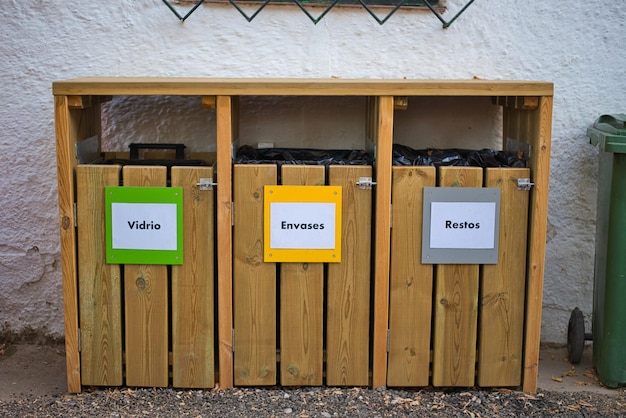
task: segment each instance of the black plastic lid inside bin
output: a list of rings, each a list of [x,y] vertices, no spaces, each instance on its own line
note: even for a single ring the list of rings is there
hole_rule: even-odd
[[[239,148],[234,159],[234,163],[239,164],[275,164],[280,165],[284,164],[303,165],[371,165],[373,160],[371,156],[363,150],[331,150],[309,149],[281,148],[274,148],[256,149],[245,145]]]
[[[595,122],[593,126],[587,129],[587,133],[590,139],[591,145],[599,145],[601,149],[607,152],[622,153],[626,153],[626,114],[601,115]]]
[[[504,167],[527,168],[527,163],[523,156],[516,153],[492,150],[491,149],[471,150],[447,149],[430,149],[417,150],[401,144],[394,144],[393,149],[393,164],[397,166],[460,166],[489,167]]]
[[[207,165],[205,161],[196,159],[186,159],[184,151],[186,147],[184,144],[160,143],[131,143],[129,146],[129,158],[125,159],[121,158],[110,159],[105,161],[106,164],[135,165],[153,165],[166,166],[168,169],[174,166],[202,166]],[[175,150],[175,158],[164,158],[154,159],[156,158],[146,159],[140,158],[140,150]]]

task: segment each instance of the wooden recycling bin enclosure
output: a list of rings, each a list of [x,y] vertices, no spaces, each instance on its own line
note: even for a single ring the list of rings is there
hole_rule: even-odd
[[[553,84],[547,82],[513,81],[149,78],[86,78],[54,82],[57,155],[68,391],[80,392],[83,385],[119,386],[230,387],[238,385],[421,386],[520,386],[529,393],[536,390],[538,367],[547,216]],[[270,164],[233,165],[233,147],[239,132],[239,97],[287,96],[362,97],[366,99],[365,132],[375,151],[372,166],[278,166]],[[80,164],[75,147],[102,134],[101,106],[115,96],[201,96],[203,106],[216,112],[216,165],[203,167],[166,167]],[[521,143],[529,150],[528,169],[505,168],[392,166],[394,113],[409,97],[487,97],[502,108],[502,144]],[[181,265],[117,265],[104,262],[104,187],[121,183],[125,186],[142,187],[166,186],[183,188],[185,258]],[[342,263],[263,263],[263,186],[274,185],[342,185]],[[499,187],[501,194],[498,265],[426,264],[420,263],[423,187]],[[372,177],[375,184],[371,189],[357,187],[362,177]],[[216,179],[216,189],[205,190],[200,179]],[[532,179],[531,190],[519,190],[518,179]]]

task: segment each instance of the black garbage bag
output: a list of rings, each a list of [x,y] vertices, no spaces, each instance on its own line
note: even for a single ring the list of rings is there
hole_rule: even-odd
[[[372,165],[373,159],[368,153],[363,150],[330,150],[308,149],[284,148],[277,148],[255,149],[248,145],[244,145],[238,149],[234,161],[235,164],[275,164],[280,165],[284,164],[303,165]]]
[[[522,155],[501,151],[497,151],[489,149],[473,150],[445,149],[435,149],[431,148],[420,150],[416,150],[410,147],[400,144],[394,144],[393,149],[393,165],[400,166],[433,166],[437,167],[444,166],[461,166],[490,167],[509,167],[524,168],[528,165]]]
[[[452,149],[446,150],[432,149],[416,150],[404,145],[394,143],[392,156],[394,165],[423,166],[464,166],[468,165],[465,157],[457,150]]]
[[[513,153],[511,152],[497,151],[489,149],[483,149],[476,151],[471,151],[467,157],[470,166],[484,167],[502,167],[523,168],[527,168],[527,161],[524,159],[522,154]]]

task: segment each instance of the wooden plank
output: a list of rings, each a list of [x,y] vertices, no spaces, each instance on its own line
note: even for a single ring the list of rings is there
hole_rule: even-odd
[[[275,185],[277,181],[277,169],[275,165],[234,165],[234,191],[235,219],[233,233],[233,281],[234,295],[233,299],[234,315],[234,385],[276,385],[276,264],[263,262],[263,198],[265,185]]]
[[[86,109],[90,107],[97,107],[101,104],[110,101],[113,97],[106,95],[108,96],[67,96],[68,104],[69,108],[74,110],[77,109]]]
[[[486,168],[485,173],[485,187],[501,188],[498,248],[498,264],[484,264],[481,275],[480,313],[477,382],[479,386],[517,386],[521,385],[524,312],[526,273],[527,228],[529,191],[518,190],[517,178],[530,178],[530,169],[502,168]]]
[[[61,255],[65,336],[66,369],[68,392],[72,393],[81,392],[81,378],[79,344],[78,298],[76,236],[75,222],[73,213],[75,192],[74,175],[74,168],[77,163],[75,155],[76,138],[73,134],[73,125],[67,96],[55,97],[55,117],[57,172],[57,177],[59,193],[59,227]]]
[[[389,315],[390,343],[389,348],[387,382],[388,386],[428,386],[430,377],[430,364],[433,276],[433,264],[421,264],[423,212],[423,188],[436,186],[436,167],[393,167],[392,210],[393,226],[391,236],[391,263]]]
[[[133,386],[164,387],[168,385],[168,285],[167,265],[124,265],[125,328],[126,354],[126,385]],[[124,186],[142,186],[147,187],[166,186],[166,167],[160,166],[124,166],[123,171],[123,178]]]
[[[365,123],[365,133],[367,141],[373,143],[373,139],[375,134],[376,134],[374,126],[375,126],[374,119],[375,112],[376,106],[376,101],[374,97],[367,97],[366,100]]]
[[[336,78],[323,79],[281,78],[256,78],[258,79],[159,77],[90,77],[52,82],[53,95],[189,95],[193,96],[218,95],[232,96],[253,95],[332,96],[511,96],[553,96],[553,83],[536,81],[478,80],[462,80],[358,79]]]
[[[84,109],[92,106],[92,97],[90,96],[68,96],[68,102],[69,108],[74,109]]]
[[[104,187],[109,186],[117,186],[119,182],[120,166],[92,165],[78,165],[76,169],[78,248],[78,263],[79,301],[81,340],[81,381],[83,385],[106,386],[119,386],[123,384],[122,363],[121,283],[119,265],[106,264],[105,198]]]
[[[323,382],[323,314],[324,292],[324,263],[280,263],[280,320],[281,386],[321,386]],[[323,166],[308,166],[282,165],[282,185],[325,185],[325,170]]]
[[[404,110],[408,109],[408,97],[406,96],[395,96],[393,100],[393,105],[394,110]]]
[[[343,186],[342,221],[342,263],[328,263],[327,304],[327,340],[326,383],[330,386],[363,386],[369,384],[369,346],[370,324],[371,240],[372,190],[360,190],[355,184],[360,177],[371,177],[373,169],[369,166],[330,166],[329,171],[329,185]]]
[[[537,111],[527,112],[530,127],[527,138],[532,148],[530,160],[530,166],[535,184],[530,194],[529,225],[529,240],[527,289],[524,358],[523,391],[528,392],[536,392],[538,372],[544,275],[547,225],[551,139],[553,97],[541,97]]]
[[[215,110],[217,105],[216,101],[217,103],[216,96],[202,96],[201,99],[202,108],[211,110]]]
[[[506,107],[511,107],[515,109],[534,110],[538,108],[539,102],[539,96],[516,96],[514,97],[495,97],[493,101],[496,104]]]
[[[528,245],[526,303],[526,317],[524,339],[524,370],[522,387],[525,392],[536,392],[538,372],[540,339],[546,239],[551,140],[553,98],[549,97],[539,97],[539,107],[532,111],[522,111],[512,108],[505,108],[503,115],[503,140],[513,139],[530,144],[531,149],[529,164],[535,185],[530,192]]]
[[[75,175],[74,170],[78,163],[75,148],[77,142],[97,134],[100,130],[100,106],[92,106],[86,109],[71,109],[68,96],[57,96],[55,100],[55,105],[57,165],[57,175],[59,194],[59,226],[62,264],[66,359],[68,392],[81,392],[81,372],[79,346],[79,322],[78,317],[79,303],[77,271],[77,239],[74,216],[75,190]]]
[[[393,97],[385,96],[377,99],[378,105],[375,117],[376,125],[376,198],[375,202],[376,218],[374,225],[375,234],[374,253],[374,279],[372,363],[372,387],[378,388],[386,385],[388,312],[389,302],[389,281],[391,210],[391,192],[393,129]]]
[[[235,135],[235,127],[238,123],[233,107],[233,99],[226,96],[218,96],[217,101],[216,117],[217,133],[217,161],[216,168],[219,184],[216,194],[216,214],[217,222],[216,226],[217,250],[217,294],[218,312],[217,316],[218,336],[218,358],[219,384],[222,389],[233,388],[233,307],[232,270],[233,266],[232,247],[232,146]]]
[[[174,387],[195,388],[210,388],[214,386],[215,377],[214,342],[214,191],[199,191],[198,182],[204,178],[213,179],[213,169],[209,167],[171,167],[171,187],[183,187],[183,216],[184,260],[182,265],[172,266],[172,383]]]
[[[436,266],[434,322],[433,331],[433,361],[432,382],[433,386],[462,386],[467,387],[474,386],[476,355],[478,289],[479,283],[479,265],[441,264]],[[483,170],[476,167],[439,167],[438,185],[442,187],[481,187]]]

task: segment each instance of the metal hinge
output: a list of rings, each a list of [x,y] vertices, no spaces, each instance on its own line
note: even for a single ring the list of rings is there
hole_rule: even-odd
[[[81,340],[81,330],[80,328],[78,329],[77,338],[78,352],[80,352],[82,351]]]
[[[234,202],[231,202],[231,226],[234,226],[235,222],[234,206]]]
[[[75,201],[73,204],[73,212],[74,228],[77,228],[77,204]]]
[[[531,182],[532,181],[528,178],[521,178],[517,179],[517,186],[518,190],[529,191],[535,184]]]
[[[360,188],[358,189],[367,190],[371,190],[373,186],[377,184],[376,182],[372,181],[372,177],[359,177],[359,179],[355,184]]]
[[[235,351],[235,331],[236,330],[232,329],[232,340],[231,347],[233,354]]]
[[[212,191],[214,186],[217,186],[217,182],[214,182],[212,178],[200,178],[200,180],[197,184],[199,190],[206,191]]]
[[[390,338],[390,331],[388,328],[387,333],[387,339],[386,352],[389,353],[390,351],[390,343],[391,345]]]

